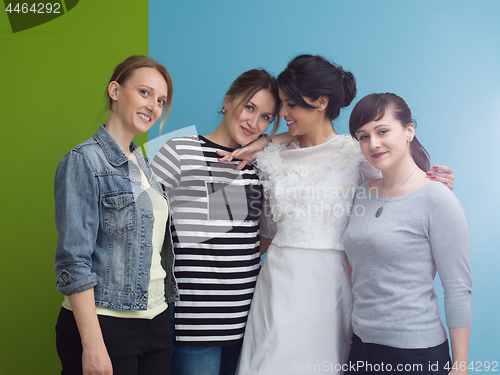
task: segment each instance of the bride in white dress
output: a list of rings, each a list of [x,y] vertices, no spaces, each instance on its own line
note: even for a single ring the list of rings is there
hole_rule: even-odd
[[[349,136],[335,134],[331,122],[338,117],[341,108],[349,106],[356,93],[354,76],[319,56],[301,55],[296,57],[278,77],[282,107],[280,112],[289,127],[289,133],[295,140],[286,146],[271,142],[263,151],[256,154],[257,165],[262,174],[264,191],[273,215],[261,215],[261,252],[269,246],[266,257],[258,278],[248,319],[238,367],[236,375],[274,375],[319,372],[342,374],[342,366],[347,360],[352,334],[350,321],[353,301],[351,292],[350,269],[341,241],[351,213],[358,214],[352,204],[356,189],[364,180],[380,178],[380,173],[371,166],[362,155],[358,143]],[[237,150],[221,159],[229,161],[234,157],[243,158],[246,165],[253,150],[262,147],[262,141],[255,141],[260,145]],[[447,167],[442,167],[444,173],[439,173],[436,165],[429,177],[446,182],[452,187]],[[289,136],[278,135],[280,142],[290,141]]]
[[[301,149],[297,141],[282,149],[274,142],[258,156],[257,163],[260,169],[270,177],[264,181],[264,189],[271,205],[276,232],[265,230],[261,224],[261,235],[273,238],[258,279],[245,334],[238,374],[283,374],[313,371],[337,371],[347,358],[351,336],[350,319],[352,300],[349,266],[340,241],[347,226],[355,189],[362,180],[359,166],[363,159],[357,144],[350,136],[332,134],[325,143]],[[377,175],[373,169],[366,167],[372,176]]]
[[[349,265],[341,242],[348,220],[355,190],[363,180],[359,169],[364,160],[357,143],[350,136],[338,135],[334,132],[331,121],[337,117],[341,108],[349,105],[356,94],[355,77],[318,56],[301,55],[295,58],[278,77],[282,107],[280,114],[286,121],[291,135],[299,138],[286,147],[274,142],[257,155],[257,165],[264,177],[263,186],[271,208],[272,222],[268,225],[261,223],[261,236],[273,238],[259,276],[248,320],[237,375],[270,374],[274,375],[316,371],[339,373],[339,367],[347,358],[351,336],[350,319],[352,300]],[[364,161],[371,178],[378,173]]]

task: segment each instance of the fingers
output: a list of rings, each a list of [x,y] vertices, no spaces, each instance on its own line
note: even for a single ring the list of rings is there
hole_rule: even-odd
[[[236,169],[239,170],[243,169],[249,162],[248,160],[243,160],[237,165]]]
[[[425,173],[431,179],[443,182],[447,182],[447,184],[451,184],[453,187],[453,182],[455,178],[452,173],[453,173],[453,171],[450,167],[444,166],[438,165],[440,164],[435,164],[431,170]]]
[[[232,159],[232,154],[231,152],[221,151],[217,151],[217,154],[223,157],[218,159],[218,161],[223,162],[231,161],[228,159]]]
[[[439,177],[446,179],[450,181],[454,181],[455,177],[451,174],[448,173],[435,170],[430,170],[432,171],[426,172],[426,175],[429,177],[434,177],[432,176]]]
[[[223,157],[218,159],[218,161],[222,162],[226,162],[230,160],[227,160],[233,155],[229,154],[224,156]]]
[[[450,188],[450,190],[453,190],[453,182],[455,178],[452,173],[454,172],[451,167],[435,164],[430,171],[426,172],[426,176],[435,181],[441,182]]]
[[[427,175],[429,176],[433,176],[442,178],[449,181],[449,182],[453,182],[455,178],[452,174],[450,174],[443,172],[435,172]]]
[[[452,175],[453,173],[453,169],[447,166],[443,166],[438,164],[435,164],[431,170],[432,172],[432,170],[440,172],[443,172]]]
[[[217,154],[221,155],[222,157],[217,160],[223,162],[228,162],[232,160],[234,156],[234,152],[236,151],[231,152],[219,151],[217,151]]]
[[[230,153],[229,152],[225,153],[226,155],[218,160],[222,162],[231,162],[234,158],[238,158],[239,155],[243,153],[242,149],[237,149]],[[243,159],[237,165],[236,169],[238,170],[242,170],[251,160]],[[223,153],[218,151],[219,155]]]
[[[428,176],[431,180],[443,183],[446,186],[450,188],[450,190],[453,190],[453,180],[448,177],[430,176]]]
[[[222,156],[218,161],[223,162],[230,162],[234,159],[242,159],[239,163],[236,168],[238,170],[242,170],[246,165],[254,160],[253,154],[249,154],[248,150],[246,150],[246,147],[243,147],[230,152],[217,151],[218,154]]]
[[[223,157],[218,159],[219,161],[224,162],[231,162],[234,158],[238,158],[239,155],[243,153],[242,149],[238,149],[231,152],[226,152],[218,151],[216,152],[220,155],[225,154]],[[249,162],[247,161],[246,161],[245,165]]]

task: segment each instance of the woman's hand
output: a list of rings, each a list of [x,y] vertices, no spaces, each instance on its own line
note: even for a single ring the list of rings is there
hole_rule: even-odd
[[[230,152],[217,151],[218,155],[223,156],[218,160],[222,162],[231,162],[234,158],[242,160],[238,165],[236,169],[240,170],[246,165],[251,162],[255,161],[254,154],[262,150],[267,146],[268,142],[266,137],[260,137],[256,139],[256,140],[245,146]]]
[[[217,153],[223,157],[217,160],[223,162],[230,161],[235,158],[243,160],[238,164],[237,169],[240,170],[246,165],[251,162],[255,161],[254,155],[265,148],[269,142],[277,142],[281,144],[288,144],[294,141],[297,137],[293,136],[286,132],[287,133],[282,133],[271,136],[260,136],[255,140],[249,144],[230,153],[228,152],[222,152],[218,151]]]
[[[112,375],[113,373],[112,364],[105,345],[102,340],[93,345],[85,347],[83,347],[82,362],[83,375]]]
[[[435,164],[430,171],[426,172],[428,178],[433,179],[431,180],[442,182],[452,190],[453,190],[453,182],[455,178],[453,175],[453,171],[450,167],[444,166],[438,165],[440,164]]]

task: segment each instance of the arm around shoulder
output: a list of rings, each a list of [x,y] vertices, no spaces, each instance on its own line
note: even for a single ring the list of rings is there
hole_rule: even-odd
[[[361,178],[361,182],[376,180],[376,179],[380,179],[382,176],[381,172],[378,170],[373,166],[365,159],[363,159],[359,164],[359,170]]]
[[[269,137],[271,142],[277,142],[281,144],[289,144],[293,142],[298,137],[290,135],[289,131],[284,133],[276,134]]]
[[[237,169],[240,170],[246,165],[254,161],[256,153],[263,150],[270,142],[276,142],[282,144],[288,144],[294,141],[297,137],[291,136],[288,132],[286,133],[276,134],[272,136],[264,135],[265,136],[260,135],[257,139],[245,146],[235,150],[232,152],[223,152],[219,151],[217,152],[221,157],[218,161],[225,162],[229,162],[235,159],[241,159],[241,162],[238,164]]]

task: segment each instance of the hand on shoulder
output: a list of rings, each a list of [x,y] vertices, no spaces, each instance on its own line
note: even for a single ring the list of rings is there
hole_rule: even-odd
[[[454,186],[453,183],[455,178],[453,175],[453,171],[451,167],[435,164],[430,171],[426,172],[427,177],[434,181],[442,182],[445,185],[452,191]]]

